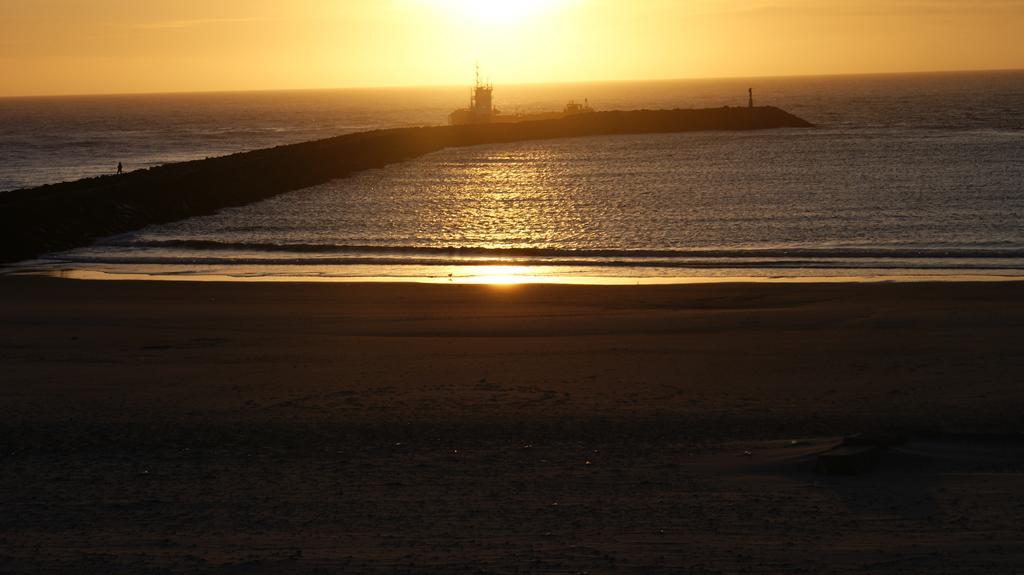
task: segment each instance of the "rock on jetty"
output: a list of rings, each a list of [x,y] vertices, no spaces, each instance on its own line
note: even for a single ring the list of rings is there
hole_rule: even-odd
[[[449,147],[583,136],[715,130],[747,130],[812,126],[807,122],[775,107],[684,110],[650,110],[595,112],[553,120],[513,123],[385,129],[195,161],[169,164],[120,175],[113,175],[0,193],[0,262],[7,263],[34,258],[42,254],[90,244],[99,237],[127,232],[152,224],[169,222],[211,213],[222,208],[247,204],[286,192],[324,183],[362,170],[377,168]]]

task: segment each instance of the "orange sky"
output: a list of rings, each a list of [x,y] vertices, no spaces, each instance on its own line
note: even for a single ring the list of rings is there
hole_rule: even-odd
[[[388,86],[468,83],[474,62],[479,60],[494,82],[502,83],[947,70],[1024,68],[1024,0],[331,0],[0,0],[0,95],[64,94]]]

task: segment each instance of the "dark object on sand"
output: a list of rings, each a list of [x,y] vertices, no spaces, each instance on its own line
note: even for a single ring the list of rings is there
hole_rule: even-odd
[[[117,169],[116,173],[120,175],[121,174],[123,174],[123,166],[121,162],[118,162],[117,167]]]
[[[831,475],[857,475],[873,469],[881,455],[881,448],[874,446],[857,446],[839,445],[819,455],[816,464],[816,470],[820,473]]]
[[[841,443],[827,451],[818,455],[816,462],[816,471],[823,474],[834,475],[857,475],[872,470],[877,464],[882,454],[889,446],[902,442],[902,438],[895,436],[879,436],[859,434],[845,437]]]
[[[596,112],[568,116],[563,119],[509,123],[378,130],[214,158],[171,164],[127,173],[0,193],[0,263],[24,260],[44,254],[90,244],[99,237],[127,232],[152,224],[169,222],[212,213],[222,208],[252,203],[281,193],[317,185],[367,169],[378,168],[446,148],[521,141],[584,136],[717,130],[748,130],[812,126],[807,122],[776,107],[761,107],[750,109],[724,108],[693,110],[651,110]]]

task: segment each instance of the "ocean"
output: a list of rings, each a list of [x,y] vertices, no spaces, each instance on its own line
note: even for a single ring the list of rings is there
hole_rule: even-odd
[[[593,137],[452,149],[214,214],[102,239],[92,246],[52,255],[14,268],[83,277],[156,277],[168,279],[357,280],[667,282],[712,278],[862,278],[1021,277],[1024,267],[1024,72],[967,73],[704,80],[495,87],[496,106],[507,112],[558,110],[570,99],[587,100],[596,110],[744,106],[751,86],[757,104],[775,105],[816,124],[815,128],[734,133],[720,132]],[[384,127],[443,124],[449,111],[466,104],[468,88],[400,89],[0,99],[0,191],[113,172],[119,161],[129,170]]]

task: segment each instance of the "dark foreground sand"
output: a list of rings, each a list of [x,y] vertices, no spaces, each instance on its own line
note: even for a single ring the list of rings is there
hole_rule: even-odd
[[[143,573],[721,572],[1024,573],[1024,443],[1012,436],[1024,429],[1024,284],[724,285],[638,287],[213,284],[79,281],[0,277],[0,573]],[[843,435],[861,431],[909,438],[886,453],[877,469],[857,477],[816,475],[813,458]]]

